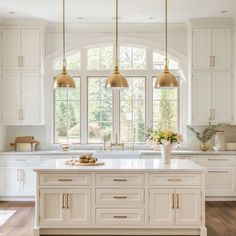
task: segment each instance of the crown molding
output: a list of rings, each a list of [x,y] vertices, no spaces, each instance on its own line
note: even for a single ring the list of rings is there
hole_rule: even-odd
[[[6,19],[2,18],[4,19],[0,19],[0,26],[3,27],[41,27],[45,28],[47,25],[48,24],[47,21],[43,20],[27,19]]]
[[[233,18],[197,18],[193,19],[189,19],[187,22],[192,26],[190,27],[199,27],[203,28],[212,27],[210,28],[219,27],[233,27],[235,26],[235,22]]]

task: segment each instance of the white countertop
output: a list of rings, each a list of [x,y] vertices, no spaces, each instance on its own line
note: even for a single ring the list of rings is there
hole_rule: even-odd
[[[203,172],[207,170],[205,168],[188,160],[172,159],[170,164],[161,164],[160,160],[140,159],[109,159],[99,160],[105,162],[105,164],[97,166],[73,166],[65,165],[65,159],[54,159],[47,161],[44,165],[34,170],[37,172],[100,172],[113,171],[111,172],[119,171],[117,172],[124,171],[132,172],[139,171],[143,171],[147,172],[152,171],[159,172]]]
[[[119,151],[113,150],[115,151],[109,151],[89,150],[74,150],[66,151],[56,150],[50,151],[45,150],[45,151],[24,152],[8,151],[10,152],[0,152],[0,157],[3,155],[74,155],[90,153],[98,153],[100,156],[102,153],[107,154],[111,153],[116,154],[138,154],[153,155],[157,154],[158,156],[160,153],[160,151],[146,150],[140,150],[130,151],[132,150]],[[177,155],[235,155],[236,157],[236,151],[217,151],[219,152],[214,151],[210,151],[192,150],[174,150],[173,149],[172,154]]]

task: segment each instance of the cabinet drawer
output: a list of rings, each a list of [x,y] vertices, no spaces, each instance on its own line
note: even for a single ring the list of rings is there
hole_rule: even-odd
[[[96,224],[99,225],[120,225],[124,226],[133,225],[143,225],[144,223],[144,209],[96,209]]]
[[[89,174],[66,174],[62,175],[58,174],[40,174],[40,185],[50,186],[51,185],[57,185],[55,186],[63,185],[67,185],[65,186],[72,185],[83,185],[81,186],[91,185],[91,175]]]
[[[169,186],[173,185],[177,186],[188,185],[188,186],[199,185],[201,184],[201,176],[198,174],[149,174],[149,185],[154,186],[158,186],[156,185],[163,186]]]
[[[132,206],[143,205],[144,203],[144,189],[96,189],[96,205],[108,205],[119,206],[123,205]]]
[[[144,174],[96,174],[96,185],[101,186],[121,186],[119,187],[128,186],[140,186],[144,185]]]
[[[176,159],[186,159],[191,161],[195,163],[198,163],[198,157],[197,156],[185,155],[173,155],[173,158]]]
[[[235,157],[230,156],[214,155],[214,156],[209,155],[201,156],[203,155],[199,156],[199,163],[202,164],[212,164],[212,165],[216,164],[225,165],[230,164],[234,162]]]
[[[4,156],[0,157],[0,163],[3,164],[40,164],[41,162],[41,156],[35,155],[7,155],[9,156]]]

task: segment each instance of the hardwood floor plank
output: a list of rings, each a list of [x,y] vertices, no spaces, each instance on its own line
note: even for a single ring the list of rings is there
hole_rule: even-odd
[[[206,223],[208,231],[208,236],[236,236],[236,202],[206,202]],[[34,202],[0,202],[0,209],[16,210],[16,212],[0,229],[0,236],[33,236],[34,218]]]

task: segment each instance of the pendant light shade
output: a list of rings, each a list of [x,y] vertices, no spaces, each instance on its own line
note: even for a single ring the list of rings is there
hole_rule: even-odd
[[[118,44],[118,7],[118,0],[116,0],[116,37],[115,54],[115,62],[116,64],[113,72],[108,78],[105,85],[106,88],[114,90],[119,90],[126,89],[129,87],[128,82],[124,76],[120,73],[119,68],[118,50],[119,45]]]
[[[178,87],[178,82],[176,78],[169,70],[168,65],[167,46],[168,39],[167,38],[168,34],[167,36],[167,0],[165,0],[165,64],[164,69],[161,75],[159,75],[155,83],[154,89],[155,88],[159,89],[164,88],[173,88]]]
[[[58,75],[56,77],[54,83],[54,89],[62,88],[67,89],[74,89],[76,88],[75,83],[73,79],[68,73],[66,67],[65,44],[65,0],[63,0],[63,65],[62,72]]]

